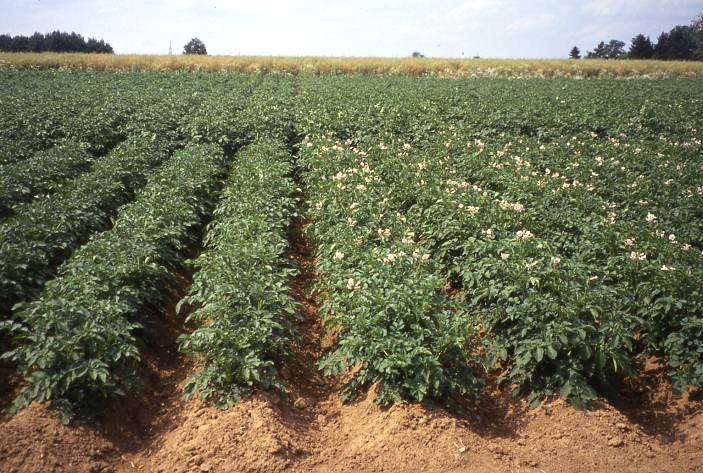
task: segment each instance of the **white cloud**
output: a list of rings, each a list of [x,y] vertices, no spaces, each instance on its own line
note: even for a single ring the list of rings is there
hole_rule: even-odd
[[[605,16],[632,13],[639,13],[647,11],[655,11],[663,9],[669,9],[689,7],[702,4],[700,0],[590,0],[583,6],[583,10],[588,13]]]
[[[556,15],[548,13],[540,14],[525,16],[514,21],[510,24],[509,29],[514,31],[523,30],[529,30],[549,26],[556,20]]]
[[[464,18],[470,13],[479,12],[483,12],[487,10],[492,10],[503,5],[502,0],[466,0],[464,3],[454,8],[447,12],[446,18],[452,20],[458,20]]]

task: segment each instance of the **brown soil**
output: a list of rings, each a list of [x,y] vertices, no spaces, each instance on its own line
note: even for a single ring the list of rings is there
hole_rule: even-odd
[[[691,395],[679,400],[671,398],[661,377],[661,368],[652,363],[643,376],[625,387],[633,395],[614,406],[602,400],[587,413],[557,401],[529,411],[524,401],[512,398],[509,393],[490,385],[477,408],[461,418],[436,407],[402,403],[385,410],[373,404],[373,387],[365,398],[351,405],[340,404],[338,381],[323,378],[314,365],[328,343],[322,339],[316,301],[309,292],[315,264],[300,221],[291,230],[292,251],[290,257],[297,260],[302,271],[290,284],[300,305],[300,343],[295,347],[293,359],[283,363],[282,374],[289,386],[289,397],[283,400],[276,394],[258,393],[224,412],[195,400],[183,401],[181,385],[195,366],[177,353],[175,343],[181,318],[169,313],[162,317],[157,346],[150,345],[142,374],[147,383],[144,393],[109,407],[106,418],[96,426],[82,425],[65,426],[43,406],[34,406],[0,425],[0,472],[100,472],[156,471],[161,472],[240,472],[303,471],[336,472],[416,471],[537,472],[617,471],[622,472],[703,471],[703,414],[701,401]]]

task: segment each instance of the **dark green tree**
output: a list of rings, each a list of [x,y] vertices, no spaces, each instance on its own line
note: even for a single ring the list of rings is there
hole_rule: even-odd
[[[71,52],[114,53],[113,48],[102,40],[100,41],[90,38],[86,41],[83,36],[74,32],[69,33],[56,30],[45,35],[38,32],[29,37],[21,35],[16,36],[4,35],[0,35],[0,51],[15,52]]]
[[[580,49],[576,46],[574,46],[571,50],[569,55],[570,59],[576,60],[581,59],[581,54]]]
[[[184,47],[184,55],[207,55],[206,45],[198,38],[192,38]]]
[[[669,32],[662,33],[659,37],[654,49],[654,57],[663,60],[691,60],[695,58],[697,47],[694,28],[689,26],[677,25]]]
[[[693,34],[697,49],[694,54],[694,58],[698,60],[703,60],[703,13],[701,13],[692,21],[691,26]]]
[[[619,40],[612,39],[608,44],[602,41],[592,51],[588,52],[587,57],[592,59],[596,58],[601,59],[619,59],[624,58],[626,54],[624,49],[625,43]]]
[[[654,54],[654,46],[652,42],[649,37],[642,34],[638,34],[637,36],[632,39],[630,48],[627,56],[631,59],[651,59]]]

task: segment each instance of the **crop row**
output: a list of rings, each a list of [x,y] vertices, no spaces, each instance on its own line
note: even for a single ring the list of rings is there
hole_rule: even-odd
[[[53,405],[67,414],[75,408],[91,407],[107,397],[123,394],[139,384],[134,365],[139,359],[137,332],[153,310],[161,305],[176,282],[173,271],[182,265],[182,250],[196,242],[195,229],[201,224],[204,214],[212,207],[217,182],[224,165],[223,155],[217,146],[210,145],[192,145],[178,152],[153,174],[134,202],[121,207],[113,228],[94,237],[59,268],[59,276],[47,283],[40,298],[15,310],[15,320],[3,324],[15,336],[18,347],[2,356],[13,361],[24,376],[25,384],[14,405],[17,410],[35,401],[53,400]]]
[[[59,189],[64,182],[85,170],[92,164],[92,158],[83,145],[71,142],[64,142],[56,145],[48,150],[39,152],[31,158],[11,164],[0,165],[0,216],[10,213],[12,206],[20,202],[27,201],[40,194],[47,194]]]
[[[333,139],[311,143],[324,162],[332,162],[351,152],[363,156],[363,165],[347,163],[347,168],[314,180],[335,184],[355,202],[345,204],[363,213],[361,197],[372,188],[368,182],[358,182],[357,176],[366,173],[386,192],[386,202],[374,225],[392,231],[399,215],[407,221],[408,242],[415,238],[424,243],[428,258],[437,264],[437,273],[452,289],[453,301],[480,336],[487,357],[477,360],[489,368],[505,367],[506,378],[536,401],[547,395],[559,394],[583,405],[596,396],[595,388],[607,386],[611,377],[636,374],[647,356],[655,355],[669,360],[670,373],[677,389],[701,384],[703,339],[700,332],[702,307],[700,253],[692,244],[662,230],[654,215],[612,205],[594,190],[601,181],[618,182],[609,174],[584,182],[551,171],[535,170],[551,155],[547,144],[537,156],[528,152],[535,143],[507,142],[495,149],[447,132],[413,145],[404,142],[384,143],[362,150]],[[345,215],[349,226],[357,227],[363,220],[337,207],[331,211],[338,214],[338,243],[348,239],[342,230]],[[321,192],[316,205],[327,209],[331,200]],[[608,168],[595,159],[592,166],[605,175]],[[346,261],[348,252],[340,249],[339,259]],[[581,160],[577,170],[592,165]],[[464,352],[466,359],[473,358],[470,351]],[[364,239],[356,240],[363,251]]]
[[[144,184],[148,171],[169,156],[158,143],[142,137],[134,137],[122,143],[106,156],[97,160],[90,171],[70,181],[58,192],[20,206],[16,216],[0,223],[0,299],[7,305],[31,298],[50,275],[53,262],[70,253],[86,240],[92,233],[107,226],[112,211],[129,200],[135,191]]]
[[[179,112],[179,116],[196,106],[203,96],[197,93],[200,83],[180,76],[166,77],[157,75],[137,76],[113,76],[91,73],[62,75],[48,72],[43,74],[5,73],[9,88],[4,92],[0,106],[0,163],[7,164],[21,161],[64,140],[85,144],[91,154],[101,156],[127,136],[144,131],[161,132],[154,129],[156,124],[166,122],[161,115],[172,113],[181,103],[189,107]],[[13,80],[21,80],[21,84],[12,87]]]
[[[337,348],[319,363],[326,374],[335,375],[354,369],[344,391],[345,399],[357,395],[360,388],[379,383],[376,401],[389,404],[406,398],[421,401],[427,398],[443,399],[448,402],[476,395],[479,383],[472,370],[467,353],[471,344],[472,329],[466,314],[443,289],[445,282],[436,272],[427,250],[415,237],[412,224],[403,211],[389,207],[391,192],[379,177],[377,168],[369,163],[363,151],[337,143],[328,137],[308,137],[303,143],[300,153],[303,178],[311,204],[312,232],[317,249],[316,264],[320,279],[317,291],[325,295],[321,310],[327,329],[338,337]]]
[[[214,212],[214,219],[208,227],[205,239],[206,250],[193,262],[198,270],[188,295],[180,302],[197,308],[187,317],[201,326],[181,339],[181,350],[189,355],[200,357],[202,366],[185,385],[186,396],[198,395],[207,400],[214,400],[219,406],[227,406],[252,388],[283,388],[273,362],[282,359],[290,350],[295,307],[286,283],[293,273],[283,255],[287,248],[286,229],[294,214],[294,184],[290,176],[292,169],[291,156],[276,140],[260,139],[243,149],[231,166],[220,203]]]

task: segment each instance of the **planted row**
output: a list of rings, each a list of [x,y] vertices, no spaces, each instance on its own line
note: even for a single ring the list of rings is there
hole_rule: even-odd
[[[180,339],[182,352],[201,358],[201,367],[185,385],[186,396],[196,395],[226,407],[254,387],[284,389],[273,363],[289,353],[292,335],[291,324],[295,315],[295,307],[287,283],[293,272],[283,255],[287,248],[286,229],[294,215],[294,183],[290,176],[292,171],[291,156],[276,140],[261,139],[244,148],[231,166],[229,176],[205,238],[206,249],[193,263],[198,269],[188,295],[179,303],[198,307],[188,318],[202,326]]]
[[[612,378],[638,374],[647,355],[669,360],[670,374],[678,391],[701,383],[703,343],[700,330],[700,312],[703,307],[699,251],[669,231],[665,233],[656,218],[639,210],[607,201],[597,190],[603,183],[616,181],[596,155],[593,164],[552,150],[553,144],[520,139],[489,146],[470,140],[467,144],[458,133],[446,129],[438,136],[420,140],[414,146],[400,142],[380,144],[368,153],[367,161],[379,170],[379,176],[388,190],[391,210],[405,209],[418,237],[425,241],[442,274],[453,286],[456,301],[471,315],[472,323],[482,332],[486,366],[506,368],[505,377],[536,403],[545,395],[561,395],[582,406],[597,396],[596,389],[611,385]],[[642,163],[622,161],[613,171],[623,174]],[[650,200],[661,196],[651,190]]]
[[[48,150],[38,152],[31,158],[12,164],[0,166],[0,216],[11,213],[12,206],[20,202],[27,201],[41,194],[48,194],[59,190],[67,180],[85,170],[91,165],[93,158],[87,151],[84,145],[72,142],[65,142],[56,145]]]
[[[108,226],[111,212],[131,198],[135,190],[143,186],[147,174],[154,166],[168,157],[158,141],[154,142],[147,138],[132,137],[119,145],[108,155],[95,161],[91,170],[64,184],[63,188],[55,193],[15,207],[17,215],[0,224],[0,300],[8,309],[14,303],[31,298],[44,283],[51,273],[51,266],[68,255],[93,233]]]
[[[94,237],[61,266],[58,277],[47,283],[39,299],[17,309],[14,321],[2,324],[16,337],[18,348],[2,356],[14,362],[24,377],[25,384],[14,404],[15,409],[22,409],[32,402],[52,401],[53,406],[68,414],[76,409],[89,408],[107,398],[120,395],[140,385],[134,366],[139,359],[137,332],[152,311],[157,310],[177,283],[172,271],[182,264],[182,250],[194,242],[204,214],[212,207],[218,178],[222,171],[224,158],[218,147],[209,145],[191,145],[177,153],[153,174],[135,201],[121,208],[113,228]]]
[[[301,161],[304,183],[309,191],[310,215],[315,222],[311,228],[318,250],[316,261],[320,282],[317,290],[325,296],[321,311],[328,330],[337,335],[338,347],[319,363],[326,374],[334,375],[353,370],[343,395],[348,399],[358,394],[360,388],[379,383],[376,401],[385,404],[407,399],[419,401],[430,398],[453,402],[476,395],[479,384],[469,363],[472,325],[466,315],[444,290],[445,280],[436,274],[431,256],[416,238],[405,212],[389,207],[391,193],[379,177],[378,170],[368,162],[366,152],[337,142],[327,136],[304,140],[301,150]]]

